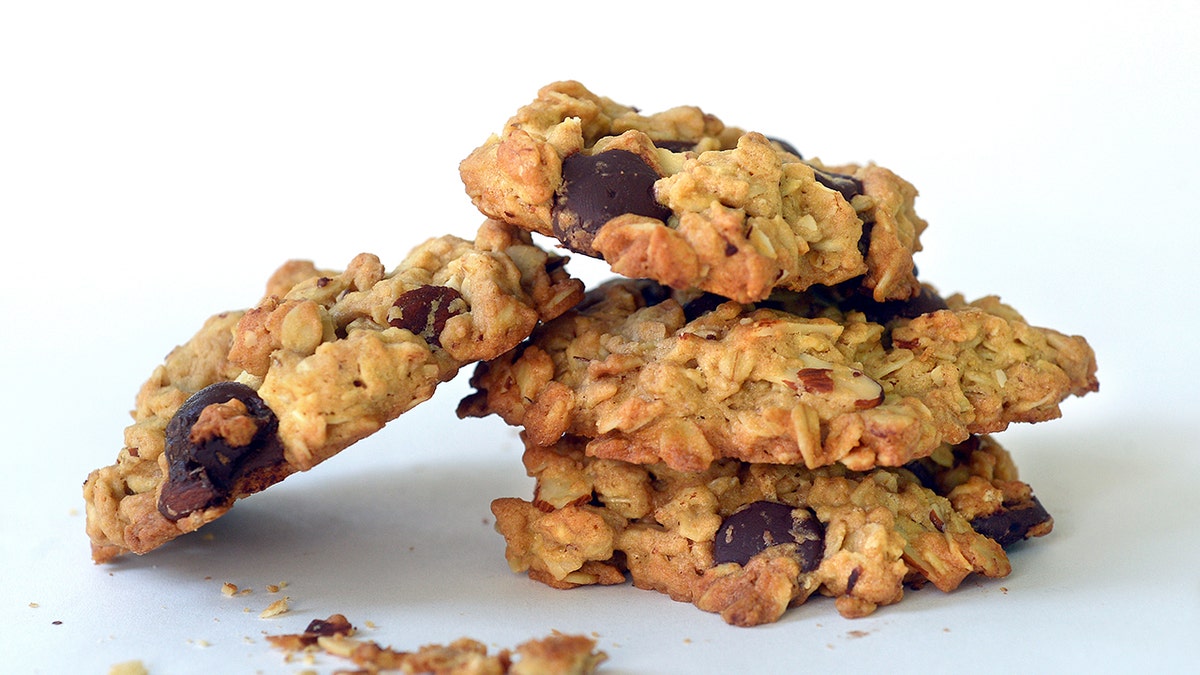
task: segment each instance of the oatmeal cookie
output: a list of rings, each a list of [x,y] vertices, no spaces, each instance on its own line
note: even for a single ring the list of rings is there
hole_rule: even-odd
[[[680,471],[703,471],[716,459],[731,458],[754,463],[803,464],[812,468],[838,463],[855,470],[900,465],[927,455],[943,443],[962,443],[970,434],[997,432],[1014,422],[1036,422],[1058,417],[1063,398],[1097,390],[1095,356],[1085,340],[1027,324],[1016,311],[991,297],[968,303],[957,295],[943,300],[929,288],[913,300],[878,304],[851,294],[834,298],[835,288],[807,294],[784,293],[758,305],[744,305],[711,296],[687,297],[648,281],[616,280],[592,290],[580,306],[539,329],[517,350],[477,367],[471,382],[477,390],[459,405],[460,417],[498,414],[510,424],[523,427],[532,443],[549,447],[565,434],[586,438],[588,455],[637,463],[662,462]]]
[[[616,273],[631,277],[649,278],[678,289],[698,288],[746,303],[762,300],[775,288],[803,290],[815,284],[831,285],[854,279],[878,301],[910,298],[919,291],[912,260],[926,223],[914,212],[915,188],[890,170],[874,165],[827,166],[816,159],[804,159],[787,142],[729,126],[692,105],[648,115],[593,93],[576,81],[563,81],[543,87],[534,101],[519,109],[502,130],[470,154],[459,167],[469,197],[484,214],[554,238],[573,251],[605,259]]]
[[[549,448],[527,442],[523,459],[527,472],[537,480],[533,499],[503,498],[493,501],[496,528],[506,539],[506,558],[512,570],[556,588],[623,583],[628,575],[635,587],[657,591],[722,616],[730,625],[749,626],[772,622],[814,594],[833,597],[840,614],[858,618],[902,599],[905,587],[931,583],[941,591],[951,592],[970,574],[1004,578],[1012,569],[1004,547],[1024,539],[1049,534],[1054,522],[1021,480],[1008,452],[987,435],[973,436],[959,446],[941,445],[927,458],[905,467],[853,472],[839,466],[811,469],[797,465],[750,464],[724,458],[700,472],[679,472],[663,464],[638,465],[587,455],[584,440],[567,436]]]
[[[566,275],[562,259],[534,247],[527,232],[490,220],[481,227],[474,242],[450,236],[432,239],[414,249],[393,271],[387,271],[377,256],[360,253],[342,273],[322,272],[304,261],[285,264],[270,280],[265,298],[254,309],[217,314],[188,342],[172,351],[142,387],[116,464],[91,472],[84,486],[88,531],[97,563],[129,551],[141,554],[221,516],[237,499],[272,485],[294,472],[308,470],[431,396],[435,388],[469,362],[496,357],[524,339],[538,322],[556,317],[583,297],[582,283]]]

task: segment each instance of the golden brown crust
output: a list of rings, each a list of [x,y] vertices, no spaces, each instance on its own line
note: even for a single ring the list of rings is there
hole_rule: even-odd
[[[547,449],[527,441],[524,462],[536,485],[532,501],[506,497],[493,502],[497,530],[506,538],[509,567],[555,588],[566,589],[582,585],[619,583],[627,572],[636,587],[660,592],[718,614],[731,624],[745,626],[771,622],[815,593],[835,597],[838,611],[848,617],[863,616],[902,599],[905,584],[931,583],[944,592],[957,588],[970,573],[1003,578],[1012,570],[1000,543],[973,530],[972,523],[985,516],[957,497],[964,486],[1032,495],[1028,485],[1018,481],[1009,455],[991,437],[974,437],[960,446],[943,445],[926,466],[853,472],[837,467],[810,469],[799,466],[750,464],[724,459],[699,472],[679,472],[662,464],[638,465],[587,456],[582,439],[565,438]],[[743,562],[718,561],[714,555],[717,536],[731,516],[765,501],[809,510],[820,523],[821,552],[815,560],[800,553],[795,544],[778,541]],[[1024,537],[1045,535],[1053,525],[1046,516],[1020,533]],[[1004,507],[997,502],[990,515]]]
[[[225,313],[211,318],[194,338],[171,353],[138,394],[134,419],[116,463],[91,473],[84,489],[94,559],[100,563],[128,550],[140,554],[223,515],[233,500],[316,465],[431,396],[435,387],[472,361],[495,357],[519,343],[539,321],[558,316],[582,297],[582,284],[565,274],[561,260],[534,247],[526,233],[490,220],[482,225],[474,242],[450,236],[432,239],[418,247],[391,272],[373,254],[358,255],[342,273],[320,272],[309,263],[288,262],[270,279],[267,296],[253,310]],[[228,497],[180,515],[168,508],[171,518],[159,511],[170,466],[165,450],[168,422],[192,395],[210,385],[234,381],[248,386],[277,419],[282,461],[259,467],[234,481]],[[193,437],[193,444],[216,438],[232,448],[243,447],[244,423],[217,404],[198,412],[210,433]]]
[[[648,305],[647,284],[619,280],[591,292],[585,304],[539,330],[521,349],[478,367],[473,379],[477,392],[460,405],[461,416],[495,414],[524,429],[533,444],[550,445],[566,434],[587,438],[590,455],[638,463],[663,462],[679,470],[702,470],[719,457],[775,464],[801,463],[813,468],[838,462],[854,470],[900,465],[929,454],[942,443],[960,443],[973,433],[996,432],[1015,422],[1034,422],[1057,417],[1062,399],[1096,390],[1094,355],[1084,339],[1032,326],[992,297],[970,304],[954,296],[948,308],[881,324],[868,321],[863,313],[831,307],[810,318],[779,309],[725,303],[691,320],[676,297]],[[649,292],[653,301],[666,293]]]
[[[818,161],[803,161],[786,146],[759,133],[734,128],[690,105],[648,115],[594,94],[578,82],[566,81],[543,86],[535,100],[519,109],[499,134],[490,138],[459,165],[468,196],[484,214],[560,240],[571,250],[605,259],[619,275],[653,279],[678,289],[698,288],[743,302],[761,301],[775,288],[803,290],[815,284],[832,285],[856,278],[879,300],[910,298],[918,290],[911,256],[920,249],[919,236],[926,224],[913,211],[916,189],[891,171],[874,166],[825,167]],[[573,209],[561,207],[562,196],[571,186],[564,173],[564,163],[577,156],[598,156],[620,150],[636,156],[660,178],[652,186],[653,197],[668,215],[654,215],[632,205],[584,228]]]

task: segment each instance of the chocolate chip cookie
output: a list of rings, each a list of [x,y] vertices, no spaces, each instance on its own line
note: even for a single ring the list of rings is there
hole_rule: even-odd
[[[518,349],[477,367],[472,382],[477,390],[460,404],[460,416],[496,415],[523,429],[532,444],[549,447],[567,435],[584,438],[589,456],[643,464],[661,462],[678,471],[705,471],[713,461],[730,458],[753,463],[802,464],[811,469],[836,463],[860,472],[877,466],[896,467],[928,455],[941,445],[964,442],[971,434],[998,432],[1014,422],[1037,422],[1058,417],[1062,399],[1097,390],[1095,354],[1083,338],[1033,326],[993,296],[967,303],[960,295],[942,299],[929,287],[912,300],[877,303],[854,290],[837,287],[780,293],[759,304],[740,304],[717,296],[679,293],[650,281],[615,280],[592,290],[581,305],[542,327]]]
[[[1018,476],[1011,457],[992,437],[972,436],[959,445],[942,444],[928,457],[905,466],[856,472],[837,465],[813,469],[798,465],[756,464],[721,458],[699,472],[680,472],[662,463],[641,465],[589,456],[584,438],[564,437],[548,448],[527,441],[523,459],[528,474],[537,480],[532,501],[505,497],[492,502],[497,528],[506,540],[506,557],[512,569],[555,588],[624,583],[627,574],[637,588],[655,590],[719,615],[731,625],[750,626],[772,622],[814,594],[833,597],[841,615],[858,618],[902,599],[905,588],[930,583],[942,591],[954,591],[969,574],[1004,578],[1012,567],[1003,547],[1051,532],[1053,520]]]
[[[126,552],[144,553],[225,513],[234,501],[320,463],[431,396],[435,388],[469,362],[497,357],[521,342],[539,322],[558,316],[582,298],[582,283],[566,275],[563,259],[533,246],[528,233],[495,221],[486,221],[473,242],[451,236],[432,239],[414,249],[395,269],[388,271],[377,256],[361,253],[340,273],[321,271],[305,261],[287,263],[271,278],[265,298],[254,308],[211,317],[191,340],[172,351],[138,393],[134,414],[116,463],[92,472],[83,486],[93,557],[99,563]]]
[[[873,165],[828,166],[815,159],[805,159],[786,141],[733,127],[691,105],[648,115],[593,93],[576,81],[564,81],[541,88],[535,100],[519,109],[499,134],[490,138],[461,162],[460,173],[469,196],[484,214],[554,238],[573,251],[605,259],[618,275],[655,280],[678,289],[701,289],[743,302],[763,301],[774,289],[804,290],[815,284],[832,285],[853,280],[879,301],[908,299],[920,292],[912,260],[926,223],[913,211],[917,189],[888,169]]]

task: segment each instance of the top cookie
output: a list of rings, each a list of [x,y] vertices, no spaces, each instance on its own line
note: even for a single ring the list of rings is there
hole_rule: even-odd
[[[495,221],[487,221],[473,242],[450,236],[432,239],[413,250],[393,271],[387,271],[376,255],[359,254],[342,273],[322,272],[306,262],[288,262],[270,279],[266,297],[254,309],[217,314],[189,341],[172,352],[138,393],[133,420],[115,464],[92,472],[83,486],[93,557],[99,563],[126,552],[143,553],[223,515],[235,500],[318,464],[433,395],[436,385],[453,377],[464,364],[501,355],[527,337],[537,323],[558,316],[582,298],[582,284],[564,273],[562,259],[533,246],[527,233]]]
[[[763,300],[776,288],[800,291],[816,284],[831,285],[855,279],[878,301],[908,299],[920,293],[911,256],[920,249],[919,236],[927,225],[913,210],[916,188],[889,170],[875,165],[827,166],[814,159],[805,160],[786,142],[731,127],[696,107],[679,107],[651,115],[596,95],[577,82],[567,80],[543,87],[534,101],[520,109],[500,133],[475,150],[460,164],[460,175],[473,202],[486,215],[556,239],[573,251],[605,259],[617,274],[652,279],[677,289],[697,288],[745,303]]]

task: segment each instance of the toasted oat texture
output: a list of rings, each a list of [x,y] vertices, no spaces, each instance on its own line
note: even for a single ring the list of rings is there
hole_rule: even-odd
[[[93,559],[101,563],[125,552],[144,553],[223,514],[237,499],[318,464],[431,396],[437,384],[451,378],[464,364],[501,355],[524,339],[538,322],[558,316],[582,297],[582,283],[565,275],[562,259],[533,246],[527,233],[490,220],[481,227],[474,242],[447,235],[417,246],[392,272],[370,253],[356,256],[343,273],[321,272],[306,262],[286,263],[268,282],[268,295],[253,309],[214,315],[190,341],[172,351],[141,388],[117,463],[92,472],[83,486]]]
[[[508,648],[489,655],[486,645],[474,639],[461,638],[447,645],[425,645],[414,651],[401,651],[354,637],[355,631],[343,615],[336,614],[324,620],[314,620],[303,634],[277,635],[267,636],[267,640],[277,647],[292,653],[315,649],[350,660],[365,673],[387,672],[424,673],[441,675],[589,675],[608,657],[604,652],[595,650],[596,642],[586,637],[555,632],[544,638],[529,641],[515,647],[516,656]]]
[[[851,619],[902,600],[904,587],[929,583],[943,591],[952,591],[971,573],[1003,578],[1012,568],[1001,544],[1049,533],[1054,522],[1019,479],[1010,455],[991,438],[982,435],[956,447],[942,445],[930,458],[910,467],[853,472],[837,466],[812,469],[794,465],[751,464],[722,459],[700,472],[679,472],[662,464],[638,465],[587,456],[579,439],[566,438],[550,448],[527,443],[523,462],[536,483],[533,501],[503,497],[492,504],[511,569],[556,588],[623,583],[628,573],[637,588],[658,591],[721,616],[731,625],[750,626],[777,621],[788,607],[801,604],[814,593],[834,597],[839,613]],[[976,532],[975,522],[1005,535],[1002,540]]]
[[[532,443],[549,447],[565,434],[586,438],[588,455],[637,463],[663,462],[677,470],[700,471],[721,457],[759,463],[804,464],[810,468],[840,463],[853,470],[900,465],[929,454],[942,443],[962,443],[970,434],[1000,431],[1013,422],[1035,422],[1058,417],[1063,398],[1097,390],[1095,356],[1084,339],[1029,325],[1013,310],[992,297],[969,303],[957,297],[881,305],[868,301],[855,305],[869,308],[875,322],[860,311],[794,294],[757,308],[727,301],[705,312],[704,297],[688,302],[653,283],[619,280],[597,287],[579,307],[538,330],[520,349],[477,367],[472,382],[478,391],[460,403],[460,417],[497,413],[511,425],[523,426]],[[898,307],[913,316],[873,316]]]
[[[615,272],[629,277],[648,278],[679,289],[698,288],[746,303],[762,300],[775,288],[798,290],[855,279],[879,301],[910,298],[919,291],[912,259],[926,224],[913,210],[917,189],[891,171],[875,165],[827,167],[818,160],[804,160],[785,142],[725,125],[717,118],[689,105],[649,115],[592,93],[576,81],[552,82],[459,166],[469,197],[484,214],[557,239],[572,250],[606,260]]]

